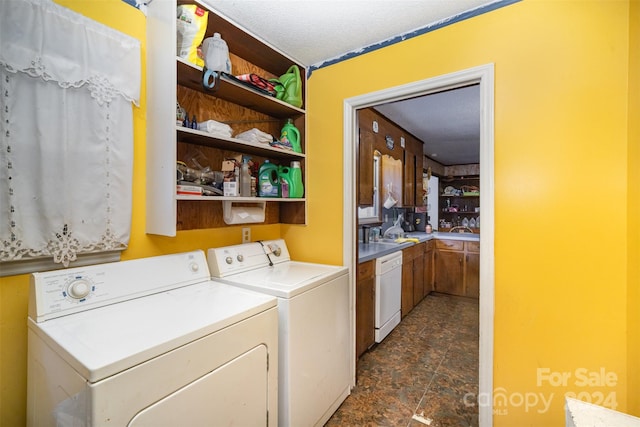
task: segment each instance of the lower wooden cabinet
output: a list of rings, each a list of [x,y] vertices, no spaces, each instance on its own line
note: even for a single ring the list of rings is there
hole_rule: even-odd
[[[412,246],[403,250],[402,288],[401,309],[401,313],[402,317],[406,316],[431,290],[430,282],[427,282],[426,277],[432,270],[432,262],[427,261],[427,256],[433,255],[433,250],[427,255],[430,242],[424,242]],[[427,267],[429,272],[427,274]]]
[[[375,260],[371,260],[358,265],[356,281],[356,357],[358,358],[371,346],[375,343]]]
[[[465,296],[479,298],[479,242],[471,241],[445,240],[436,240],[435,265],[435,281],[434,285],[435,291],[454,295]]]
[[[423,289],[423,298],[427,296],[430,293],[434,291],[434,251],[435,243],[433,239],[429,241],[425,242],[425,250],[423,256],[423,278],[424,282]]]
[[[476,298],[479,298],[480,255],[479,251],[480,249],[480,242],[465,242],[465,276],[464,280],[465,286],[465,296]]]

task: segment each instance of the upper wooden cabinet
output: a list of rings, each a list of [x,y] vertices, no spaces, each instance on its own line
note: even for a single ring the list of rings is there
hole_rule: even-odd
[[[374,135],[371,131],[361,128],[359,132],[358,151],[358,160],[357,158],[358,172],[357,176],[358,184],[358,206],[371,206],[374,202],[374,169]]]
[[[399,186],[394,182],[394,196],[398,195],[398,206],[423,206],[422,196],[423,148],[423,143],[371,108],[358,110],[359,135],[358,160],[358,188],[359,192],[358,201],[360,206],[369,206],[373,204],[372,195],[373,186],[369,184],[373,179],[372,163],[374,151],[378,151],[382,155],[401,162],[400,179]],[[379,193],[383,199],[386,195],[386,182],[380,184]],[[365,146],[371,144],[370,148]],[[367,155],[370,160],[365,159]]]
[[[193,159],[202,160],[214,171],[220,170],[223,160],[241,155],[249,156],[260,165],[267,159],[276,164],[288,165],[293,161],[300,162],[304,180],[306,166],[305,133],[306,123],[304,105],[299,108],[252,89],[230,78],[221,77],[214,90],[206,90],[202,84],[202,68],[176,57],[176,29],[177,5],[194,3],[209,13],[205,38],[218,31],[229,47],[233,75],[254,73],[268,79],[282,76],[293,64],[299,67],[304,87],[306,80],[306,70],[290,58],[216,13],[206,3],[163,0],[149,3],[147,18],[147,190],[146,233],[174,236],[178,230],[224,227],[222,201],[265,204],[265,223],[283,223],[304,224],[306,220],[306,199],[205,196],[177,196],[176,191],[176,162]],[[293,120],[301,135],[302,154],[271,147],[267,144],[251,143],[232,137],[217,136],[213,134],[176,125],[176,102],[188,112],[190,120],[194,114],[199,122],[211,119],[229,124],[233,129],[233,135],[255,128],[279,138],[281,129],[288,119]]]

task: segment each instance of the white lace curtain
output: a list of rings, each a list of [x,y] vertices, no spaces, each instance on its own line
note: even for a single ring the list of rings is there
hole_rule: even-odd
[[[130,236],[133,156],[133,102],[137,105],[140,88],[140,47],[138,41],[47,0],[1,0],[0,7],[0,267],[2,262],[48,257],[66,266],[80,254],[126,249]]]

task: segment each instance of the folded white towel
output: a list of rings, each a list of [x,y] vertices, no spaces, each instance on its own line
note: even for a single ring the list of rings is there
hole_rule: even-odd
[[[274,140],[273,136],[256,128],[253,128],[249,130],[236,135],[236,138],[239,139],[250,142],[257,143],[269,144]]]
[[[198,128],[199,130],[227,137],[231,137],[232,133],[232,129],[229,125],[212,120],[206,120],[208,121],[198,122]]]

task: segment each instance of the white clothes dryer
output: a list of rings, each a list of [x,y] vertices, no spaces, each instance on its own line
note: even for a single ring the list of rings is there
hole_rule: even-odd
[[[292,261],[283,239],[209,249],[207,256],[213,280],[278,297],[279,330],[279,427],[322,426],[341,404],[350,392],[352,374],[350,361],[352,344],[350,321],[348,268],[344,267]]]
[[[31,278],[28,326],[28,383],[27,422],[29,426],[207,426],[218,425],[264,426],[277,424],[277,363],[269,363],[269,359],[277,361],[277,300],[273,297],[211,281],[204,251],[192,252],[33,274]]]

